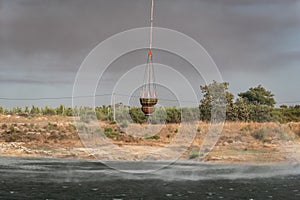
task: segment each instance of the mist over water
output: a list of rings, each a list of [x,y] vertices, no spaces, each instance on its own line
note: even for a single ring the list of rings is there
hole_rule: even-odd
[[[263,164],[256,165],[252,164],[248,165],[244,164],[231,164],[209,163],[189,161],[179,161],[165,167],[165,161],[145,162],[135,162],[121,161],[119,162],[113,161],[113,164],[107,161],[105,162],[85,160],[63,159],[42,159],[22,158],[0,157],[0,168],[2,176],[6,174],[10,176],[16,176],[23,173],[38,177],[43,174],[52,174],[51,179],[58,181],[66,181],[95,180],[118,179],[158,179],[170,181],[179,180],[189,180],[196,181],[200,180],[237,179],[244,179],[267,178],[279,176],[300,175],[300,164]],[[138,168],[144,165],[146,170],[134,170],[138,164]],[[118,170],[109,167],[118,165]],[[158,168],[154,171],[148,170],[146,169]],[[108,166],[106,164],[110,163]]]
[[[66,159],[43,159],[0,157],[0,198],[9,199],[29,198],[58,199],[70,199],[76,197],[76,199],[168,199],[201,199],[210,197],[214,199],[267,199],[271,198],[278,199],[284,198],[285,194],[289,195],[284,199],[297,199],[300,195],[300,164],[264,165],[253,165],[225,164],[211,163],[180,161],[156,171],[145,173],[141,170],[129,170],[136,165],[147,165],[151,168],[159,168],[159,166],[165,166],[166,161],[154,162],[118,162],[118,168],[124,170],[123,172],[108,167],[104,164],[98,161]]]

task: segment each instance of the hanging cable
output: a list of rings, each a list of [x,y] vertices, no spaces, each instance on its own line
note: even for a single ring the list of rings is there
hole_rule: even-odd
[[[155,80],[154,76],[153,55],[152,49],[153,37],[153,26],[154,16],[153,18],[154,10],[154,0],[151,1],[150,23],[150,28],[149,49],[147,57],[147,61],[145,71],[144,80],[144,84],[142,88],[142,94],[140,97],[140,102],[142,106],[142,110],[146,116],[151,116],[152,114],[155,110],[154,106],[156,105],[158,101],[156,91]]]

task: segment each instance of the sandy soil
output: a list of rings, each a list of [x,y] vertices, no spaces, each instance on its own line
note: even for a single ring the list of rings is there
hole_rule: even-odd
[[[171,160],[176,157],[183,160],[200,160],[215,162],[256,163],[300,162],[300,123],[290,123],[286,124],[272,123],[257,123],[229,122],[225,124],[214,148],[210,152],[209,149],[202,152],[201,146],[209,132],[210,124],[202,122],[197,123],[197,127],[185,130],[182,124],[154,125],[150,127],[146,125],[130,124],[126,127],[121,128],[116,124],[111,124],[107,122],[99,122],[101,129],[100,133],[109,137],[101,140],[96,139],[93,145],[79,139],[80,127],[74,126],[74,119],[70,117],[53,116],[29,117],[2,115],[0,118],[0,155],[5,156],[36,157],[83,158],[113,160],[124,160],[163,159]]]

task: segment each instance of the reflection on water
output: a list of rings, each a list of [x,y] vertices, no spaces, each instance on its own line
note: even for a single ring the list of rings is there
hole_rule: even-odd
[[[0,198],[7,199],[73,199],[156,199],[239,199],[300,199],[300,165],[243,165],[213,164],[190,162],[179,162],[155,172],[147,173],[136,173],[139,171],[132,171],[135,173],[128,173],[122,172],[109,168],[100,162],[94,161],[59,159],[33,159],[0,157]],[[163,162],[148,163],[118,162],[119,168],[129,171],[135,165],[164,165]]]

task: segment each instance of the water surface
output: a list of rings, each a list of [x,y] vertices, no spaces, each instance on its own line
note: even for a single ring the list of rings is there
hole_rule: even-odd
[[[3,199],[249,199],[300,199],[300,165],[243,165],[213,164],[190,162],[180,162],[151,173],[134,173],[122,172],[108,167],[102,163],[97,161],[62,159],[40,159],[18,158],[0,157],[0,198]],[[164,162],[146,163],[124,162],[119,162],[118,165],[121,169],[130,170],[136,165],[155,166],[164,166]]]

